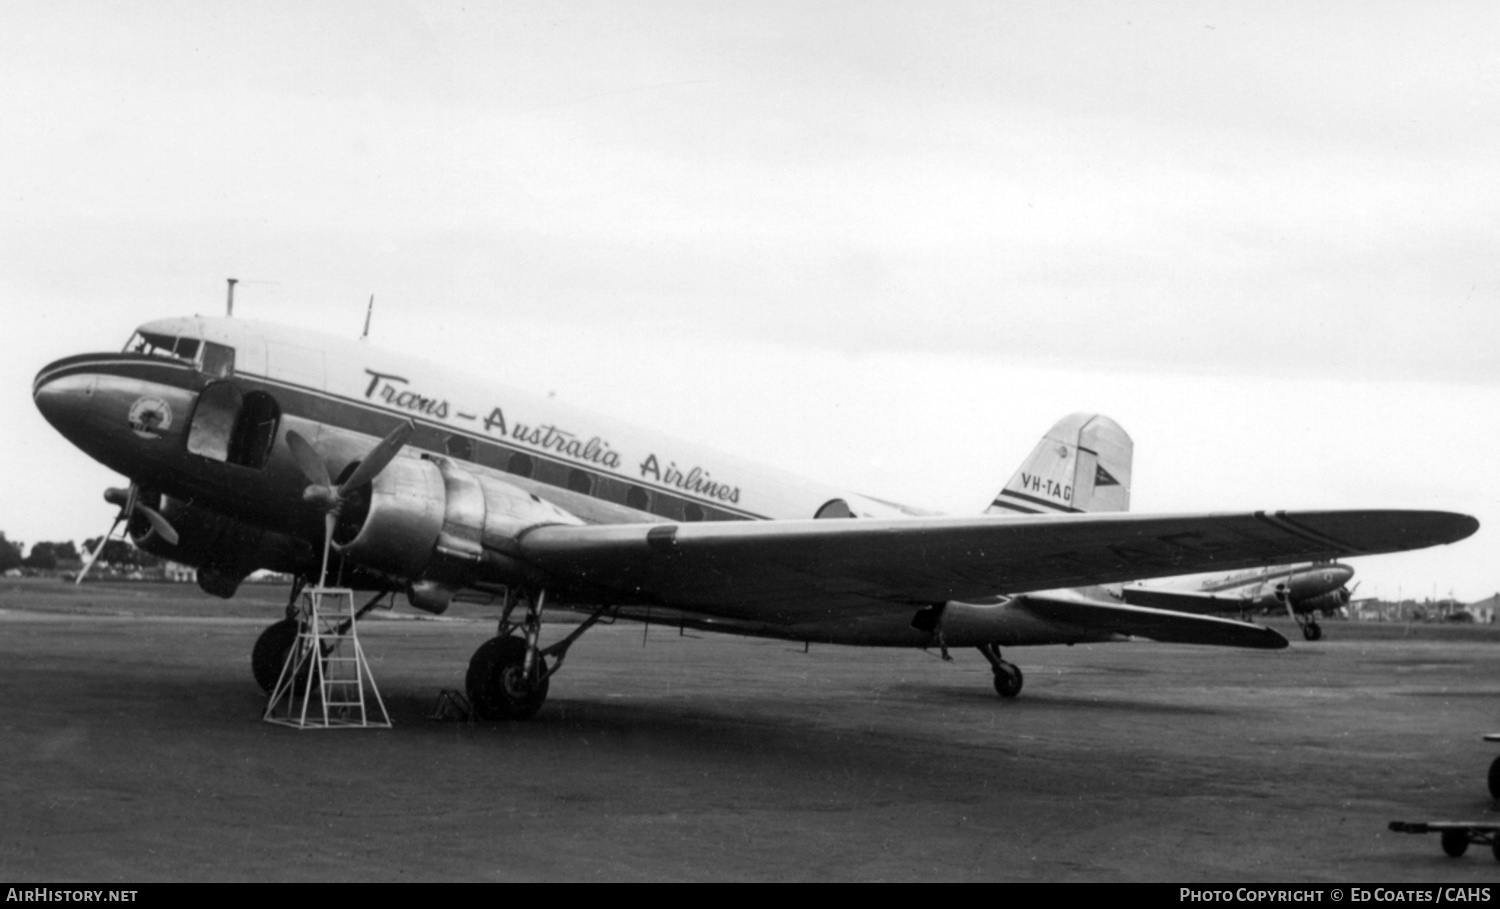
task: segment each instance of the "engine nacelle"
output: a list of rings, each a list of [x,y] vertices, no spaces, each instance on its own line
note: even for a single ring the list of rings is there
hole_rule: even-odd
[[[1326,614],[1331,614],[1347,606],[1352,598],[1352,593],[1346,586],[1337,590],[1327,592],[1317,596],[1298,602],[1295,609],[1300,612],[1320,612]]]
[[[179,541],[174,545],[161,538],[150,522],[137,513],[128,520],[127,531],[138,548],[152,555],[198,568],[199,586],[206,592],[222,598],[232,598],[243,578],[255,570],[264,569],[288,573],[299,573],[311,562],[315,565],[315,551],[292,536],[262,530],[174,498],[143,489],[139,499],[161,513],[178,533]]]
[[[1257,612],[1286,612],[1287,596],[1285,586],[1276,588],[1263,588],[1253,595],[1244,598],[1244,612],[1250,613]]]
[[[450,459],[425,453],[421,458],[396,458],[345,506],[333,539],[342,556],[380,573],[406,582],[411,605],[437,614],[445,611],[457,590],[480,578],[499,583],[520,579],[517,567],[505,557],[518,535],[529,528],[546,524],[582,524],[582,520],[502,480],[468,471]]]

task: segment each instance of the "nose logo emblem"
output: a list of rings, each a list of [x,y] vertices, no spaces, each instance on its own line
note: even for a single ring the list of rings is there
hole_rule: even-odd
[[[143,438],[155,439],[172,426],[172,412],[168,403],[160,398],[152,397],[143,397],[136,400],[130,408],[128,419],[130,427],[135,434]]]

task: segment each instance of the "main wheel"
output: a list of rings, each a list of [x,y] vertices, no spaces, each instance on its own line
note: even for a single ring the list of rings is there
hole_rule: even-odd
[[[997,693],[1003,698],[1013,698],[1019,694],[1025,681],[1021,669],[1013,664],[1002,662],[994,674],[994,683]]]
[[[1315,622],[1310,622],[1303,626],[1303,633],[1306,640],[1311,641],[1317,641],[1321,639],[1322,635],[1322,631],[1320,625]]]
[[[474,711],[481,719],[492,720],[510,719],[523,720],[534,716],[545,701],[549,686],[549,678],[531,679],[525,678],[524,667],[527,645],[520,637],[508,636],[494,638],[481,645],[471,659],[466,677],[467,694]]]
[[[1450,857],[1461,857],[1467,850],[1469,843],[1469,837],[1467,831],[1459,830],[1444,830],[1441,835],[1442,850]]]
[[[296,620],[287,618],[275,623],[264,630],[258,638],[252,650],[252,672],[257,683],[269,694],[277,682],[298,634],[299,625]]]

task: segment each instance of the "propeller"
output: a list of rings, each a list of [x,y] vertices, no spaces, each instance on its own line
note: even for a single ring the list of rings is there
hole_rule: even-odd
[[[325,515],[325,534],[321,578],[326,580],[328,559],[339,514],[357,489],[370,482],[385,469],[405,444],[415,428],[415,423],[408,418],[384,438],[359,462],[355,469],[342,483],[334,484],[322,457],[304,436],[292,429],[287,432],[286,441],[299,467],[309,483],[303,493],[304,500],[320,508]]]
[[[138,515],[146,519],[156,533],[170,545],[178,545],[179,535],[165,517],[152,508],[139,501],[139,486],[133,482],[127,489],[112,487],[105,490],[104,497],[107,502],[120,508],[105,536],[91,553],[79,572],[74,585],[80,584],[103,552],[106,545],[121,522],[134,515]]]
[[[1288,582],[1278,584],[1274,592],[1275,596],[1285,608],[1289,617],[1296,621],[1297,615],[1290,594],[1290,589],[1289,585],[1290,577],[1290,573],[1288,576]]]

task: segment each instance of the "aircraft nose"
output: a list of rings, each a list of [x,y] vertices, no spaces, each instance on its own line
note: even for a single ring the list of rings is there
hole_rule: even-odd
[[[66,437],[72,438],[86,417],[98,380],[97,375],[87,372],[70,371],[65,368],[66,360],[48,365],[39,372],[33,384],[33,399],[38,409],[49,423]]]
[[[1346,584],[1354,576],[1354,569],[1348,566],[1340,564],[1336,564],[1331,567],[1333,574],[1333,578],[1341,586]]]

